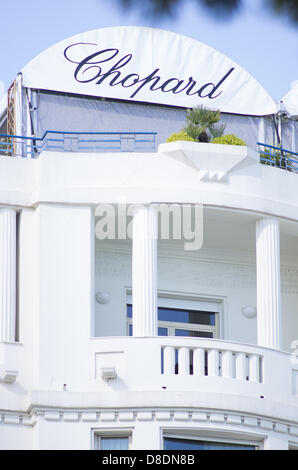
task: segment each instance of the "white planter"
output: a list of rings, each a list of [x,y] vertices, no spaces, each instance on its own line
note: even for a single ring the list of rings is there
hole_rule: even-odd
[[[182,162],[200,171],[200,179],[218,181],[225,181],[228,175],[237,167],[245,167],[251,164],[259,161],[259,154],[252,149],[246,146],[239,146],[219,144],[202,143],[187,141],[175,141],[177,142],[165,143],[159,145],[158,152],[165,154]]]

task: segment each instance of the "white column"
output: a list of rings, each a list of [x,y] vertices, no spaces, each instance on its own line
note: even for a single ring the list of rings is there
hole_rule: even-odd
[[[137,208],[133,218],[133,236],[132,259],[133,321],[133,336],[157,336],[157,212],[155,206],[145,206]]]
[[[11,342],[15,341],[16,315],[16,211],[9,208],[1,208],[0,211],[0,310],[0,341],[4,341]]]
[[[274,218],[265,218],[257,221],[256,228],[256,256],[257,278],[257,318],[258,340],[258,345],[276,349],[280,349],[281,329],[281,303],[280,280],[280,243],[279,222]]]

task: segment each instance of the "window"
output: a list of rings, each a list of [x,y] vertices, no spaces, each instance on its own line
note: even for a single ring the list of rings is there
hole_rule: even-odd
[[[181,436],[165,436],[163,446],[164,450],[257,450],[258,446],[254,443],[238,440],[232,440],[220,438],[218,439],[209,437],[205,439],[201,437],[191,436]]]
[[[289,442],[289,450],[298,450],[298,443],[293,443]]]
[[[119,434],[111,432],[107,433],[106,432],[98,433],[96,432],[94,436],[94,446],[95,450],[128,450],[130,446],[130,434],[120,432]]]
[[[198,300],[189,300],[180,298],[168,298],[162,297],[158,299],[158,336],[180,336],[214,338],[218,337],[218,320],[220,304],[215,302],[202,302]],[[127,332],[130,337],[133,333],[132,320],[133,312],[131,300],[131,296],[129,296],[127,306]]]

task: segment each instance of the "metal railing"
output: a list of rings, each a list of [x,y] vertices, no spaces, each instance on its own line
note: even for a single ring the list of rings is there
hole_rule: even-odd
[[[266,165],[274,166],[291,172],[298,173],[298,153],[279,147],[274,146],[258,142],[258,149],[260,156],[260,162]]]
[[[46,131],[42,137],[30,137],[4,134],[0,134],[0,155],[27,158],[37,158],[42,151],[73,152],[137,152],[155,151],[156,145],[156,138],[157,132],[80,132]],[[298,174],[298,153],[282,148],[258,142],[257,144],[261,163],[293,172]]]
[[[3,155],[26,158],[37,158],[42,151],[73,152],[104,152],[108,151],[117,152],[155,151],[156,141],[155,143],[156,132],[73,132],[51,131],[46,131],[42,137],[30,137],[4,134],[0,134],[0,155]]]

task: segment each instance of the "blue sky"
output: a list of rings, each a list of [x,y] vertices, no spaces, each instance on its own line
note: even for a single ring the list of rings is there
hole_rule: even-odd
[[[276,101],[281,99],[290,88],[292,82],[298,79],[298,29],[282,18],[274,15],[260,6],[262,0],[244,0],[245,7],[240,13],[225,21],[221,21],[209,15],[191,0],[185,0],[174,18],[153,19],[141,13],[139,9],[124,10],[118,0],[52,0],[44,2],[37,0],[10,0],[1,5],[1,59],[0,78],[4,83],[6,89],[25,64],[42,51],[61,40],[82,32],[108,26],[127,25],[142,25],[160,28],[184,34],[205,43],[230,57],[254,76]]]

